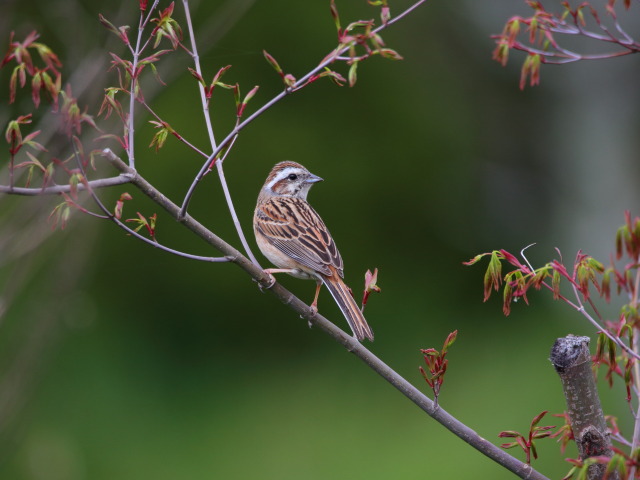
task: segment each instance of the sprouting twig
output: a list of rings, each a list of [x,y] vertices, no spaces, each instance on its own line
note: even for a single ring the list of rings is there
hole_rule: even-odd
[[[172,134],[181,142],[201,156],[207,158],[207,154],[198,148],[187,140],[183,136],[172,130]],[[140,102],[145,108],[156,120],[162,124],[165,123],[159,115],[148,105],[146,101],[140,99]]]
[[[197,46],[195,39],[195,35],[192,23],[188,0],[183,0],[183,6],[185,13],[186,21],[190,39],[191,47],[190,53],[193,59],[195,69],[199,76],[202,77],[202,73]],[[209,112],[209,108],[204,87],[200,82],[198,82],[200,95],[203,108],[204,117],[208,135],[211,143],[212,150],[216,150],[216,142]]]
[[[228,142],[228,147],[223,158],[217,160],[217,172],[224,194],[229,211],[238,236],[248,256],[255,265],[259,265],[249,245],[237,215],[223,171],[223,164],[224,158],[231,150],[238,135],[234,135]],[[221,150],[217,148],[215,137],[211,122],[209,110],[209,103],[206,97],[204,87],[200,81],[198,83],[203,112],[212,150],[219,153]],[[188,0],[183,0],[183,4],[191,43],[192,56],[197,74],[202,77],[201,69],[195,36],[192,24]],[[211,167],[210,163],[216,158],[217,155],[208,157],[207,162],[207,169]]]
[[[581,314],[599,331],[605,334],[610,340],[614,342],[633,357],[638,360],[640,360],[640,355],[630,347],[623,342],[619,337],[613,335],[605,328],[591,315],[587,312],[580,298],[580,294],[577,289],[576,285],[572,282],[572,287],[576,298],[577,304],[567,301],[567,303],[577,310]]]
[[[223,168],[224,159],[235,141],[236,137],[234,137],[231,142],[229,148],[223,157],[216,162],[217,171],[229,209],[233,222],[236,226],[237,231],[242,244],[248,256],[254,265],[259,267],[260,265],[251,250],[240,225],[240,223],[233,204],[232,198],[229,191],[228,185],[225,178]]]
[[[154,247],[171,254],[190,259],[207,262],[228,262],[231,260],[226,257],[208,257],[190,254],[167,247],[154,240],[145,237],[129,227],[117,218],[102,202],[92,188],[89,188],[89,193],[94,201],[105,214],[107,218],[115,223],[119,227],[124,230],[130,235]],[[113,162],[114,157],[119,159],[110,149],[106,149],[101,153]],[[136,176],[130,171],[128,172],[123,172],[120,176],[127,178],[128,181],[132,181]],[[84,176],[85,175],[83,167],[74,145],[75,156],[79,168]]]
[[[152,13],[157,7],[159,0],[155,0],[149,9],[146,17],[144,17],[144,12],[140,12],[140,17],[136,42],[136,46],[132,50],[131,83],[130,88],[128,128],[128,146],[127,151],[130,167],[135,168],[135,152],[134,143],[135,121],[136,85],[138,81],[137,75],[138,63],[141,52],[147,47],[149,40],[141,47],[141,43],[144,29],[150,20]]]
[[[335,55],[329,55],[326,59],[291,86],[286,88],[266,103],[243,121],[237,124],[231,132],[219,143],[217,147],[205,162],[191,184],[183,200],[180,212],[180,217],[184,217],[187,214],[188,206],[197,186],[207,172],[210,164],[229,143],[247,126],[263,113],[291,93],[301,86],[306,84],[310,78],[318,73],[335,61],[335,56],[340,56],[349,50],[350,46],[348,45],[333,53]],[[398,15],[392,18],[387,22],[372,30],[372,34],[376,34],[392,25],[409,14],[428,0],[418,0]]]

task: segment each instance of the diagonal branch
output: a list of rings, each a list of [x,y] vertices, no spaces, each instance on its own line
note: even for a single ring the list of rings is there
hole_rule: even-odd
[[[222,253],[225,257],[248,273],[262,288],[267,289],[280,300],[305,319],[322,330],[356,356],[430,416],[454,434],[488,457],[523,479],[548,480],[545,476],[534,470],[531,466],[513,457],[506,452],[483,438],[432,401],[353,337],[347,334],[319,313],[315,313],[310,307],[277,282],[272,285],[272,278],[234,248],[189,215],[181,216],[180,207],[171,201],[109,150],[104,150],[103,154],[115,168],[131,177],[131,183],[186,227]]]

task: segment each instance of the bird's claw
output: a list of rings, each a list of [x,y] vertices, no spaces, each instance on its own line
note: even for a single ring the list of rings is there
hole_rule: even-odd
[[[269,284],[268,285],[264,285],[260,282],[258,283],[260,290],[264,291],[265,289],[268,290],[272,288],[275,285],[276,281],[275,277],[270,272],[264,271],[264,272],[267,276],[269,280]]]
[[[313,324],[313,321],[318,312],[317,306],[313,304],[309,307],[310,312],[310,316],[308,320],[308,324],[309,328],[312,328]]]

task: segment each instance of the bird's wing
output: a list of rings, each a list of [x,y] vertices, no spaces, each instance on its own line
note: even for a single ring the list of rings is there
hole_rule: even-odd
[[[269,243],[279,250],[304,266],[326,275],[333,274],[328,266],[333,266],[343,276],[343,262],[341,256],[331,235],[321,218],[316,212],[306,201],[296,198],[287,197],[285,198],[273,198],[258,207],[256,211],[257,221],[256,227]]]

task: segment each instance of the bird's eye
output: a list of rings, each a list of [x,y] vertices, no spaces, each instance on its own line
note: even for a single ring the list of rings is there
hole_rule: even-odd
[[[294,181],[299,177],[297,175],[292,173],[288,177],[289,180]]]

